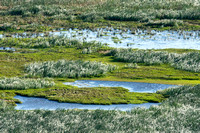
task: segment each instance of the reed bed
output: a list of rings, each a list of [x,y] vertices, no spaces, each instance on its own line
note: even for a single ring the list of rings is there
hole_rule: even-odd
[[[198,52],[192,52],[180,54],[175,53],[171,53],[163,51],[144,50],[140,50],[134,51],[131,49],[115,49],[110,52],[110,55],[114,55],[115,59],[118,61],[133,63],[143,63],[147,65],[162,64],[169,64],[174,67],[178,69],[195,72],[200,72],[200,53]]]
[[[40,63],[38,62],[30,64],[25,67],[25,72],[27,72],[29,76],[51,77],[67,77],[71,78],[88,77],[97,77],[102,75],[106,73],[106,72],[110,72],[114,70],[115,68],[116,67],[108,64],[104,64],[99,62],[83,61],[79,60],[75,61],[61,60],[58,61],[49,61]]]
[[[44,79],[28,79],[15,77],[13,78],[1,78],[0,81],[0,89],[3,90],[19,90],[32,89],[45,88],[50,87],[54,85],[54,83],[55,82]]]

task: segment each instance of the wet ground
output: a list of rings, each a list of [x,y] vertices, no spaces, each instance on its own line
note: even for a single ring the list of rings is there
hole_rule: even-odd
[[[200,50],[200,31],[167,31],[143,30],[128,30],[128,29],[121,31],[123,30],[114,29],[110,28],[106,28],[104,29],[99,29],[93,30],[87,29],[81,30],[75,29],[63,30],[65,29],[60,29],[60,31],[55,31],[43,33],[18,33],[10,35],[0,35],[0,38],[8,36],[20,38],[28,38],[39,37],[60,36],[66,36],[71,39],[77,39],[80,41],[94,41],[108,44],[109,47],[122,48],[128,48],[149,49],[164,49],[168,48],[187,49],[196,49]]]

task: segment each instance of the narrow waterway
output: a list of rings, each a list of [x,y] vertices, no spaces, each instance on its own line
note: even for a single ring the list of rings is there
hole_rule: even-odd
[[[134,104],[123,104],[103,105],[96,105],[88,104],[68,103],[60,103],[56,101],[51,101],[47,99],[43,98],[32,97],[20,96],[18,95],[13,98],[19,99],[22,103],[23,104],[17,104],[17,107],[16,105],[15,109],[20,110],[26,110],[43,109],[47,110],[66,109],[86,109],[93,110],[97,109],[110,110],[115,110],[113,109],[125,111],[130,110],[136,107],[141,107],[148,108],[153,105],[157,106],[158,105],[161,103],[154,103]],[[167,89],[165,88],[174,87],[176,86],[174,85],[159,84],[145,83],[130,82],[112,81],[105,81],[87,80],[78,80],[74,82],[67,82],[63,84],[70,85],[81,87],[100,87],[98,86],[105,87],[123,87],[129,89],[130,92],[155,92],[158,90]]]
[[[51,101],[47,99],[43,98],[31,97],[20,96],[18,95],[13,98],[19,99],[22,103],[23,104],[17,104],[17,107],[16,105],[15,109],[20,110],[28,110],[43,109],[48,110],[65,109],[84,109],[93,110],[97,109],[108,110],[120,110],[125,111],[130,110],[136,107],[141,107],[148,108],[153,105],[158,105],[161,103],[153,103],[135,104],[121,104],[103,105],[95,105],[87,104],[69,103],[60,103],[56,101]]]

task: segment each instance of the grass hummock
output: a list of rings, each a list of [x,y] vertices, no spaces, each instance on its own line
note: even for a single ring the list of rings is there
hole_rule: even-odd
[[[195,72],[200,72],[200,53],[198,52],[191,52],[179,54],[175,53],[171,53],[164,51],[143,50],[141,50],[134,51],[131,49],[116,49],[110,52],[110,54],[114,56],[117,61],[127,62],[134,63],[143,63],[146,65],[156,65],[165,64],[169,64],[174,67],[178,69]]]
[[[106,73],[106,72],[110,72],[114,70],[115,68],[116,67],[108,64],[105,64],[98,62],[83,61],[79,60],[75,61],[61,60],[58,61],[49,61],[41,63],[34,63],[30,64],[25,67],[25,72],[27,72],[29,76],[33,76],[50,77],[66,77],[71,78],[90,77],[98,77]]]
[[[53,81],[49,81],[45,79],[35,79],[21,78],[15,77],[13,78],[0,78],[0,90],[20,90],[31,89],[46,88],[53,86],[55,83]]]

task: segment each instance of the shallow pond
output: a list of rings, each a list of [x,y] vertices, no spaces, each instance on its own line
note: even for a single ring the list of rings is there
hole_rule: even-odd
[[[138,30],[128,30],[128,29],[124,31],[111,28],[104,28],[106,29],[101,29],[91,30],[87,29],[81,30],[75,29],[71,29],[64,31],[56,31],[45,33],[29,33],[17,34],[11,36],[14,37],[24,37],[53,36],[57,35],[59,36],[61,35],[66,36],[72,39],[77,39],[83,41],[95,41],[103,43],[107,43],[109,47],[122,48],[129,48],[150,49],[164,49],[168,48],[189,49],[199,49],[200,51],[200,32],[198,31],[159,31],[151,30],[149,31],[136,29]],[[0,35],[0,38],[5,36]]]
[[[131,110],[132,108],[139,107],[143,107],[148,108],[153,105],[158,105],[161,103],[153,103],[135,104],[122,104],[104,105],[92,105],[86,104],[68,103],[60,103],[56,101],[51,101],[47,99],[43,98],[30,97],[20,96],[18,95],[13,98],[19,99],[22,103],[23,104],[17,104],[17,107],[16,105],[15,109],[20,110],[26,110],[43,109],[48,110],[65,109],[86,109],[93,110],[97,109],[110,110],[115,110],[113,109],[125,111],[127,110]]]
[[[79,87],[123,87],[127,89],[129,89],[130,92],[146,92],[153,93],[157,91],[158,90],[166,89],[167,88],[171,87],[175,87],[175,85],[162,84],[148,83],[132,82],[113,81],[105,81],[89,80],[78,80],[74,82],[67,82],[63,84],[67,85],[71,85]]]

